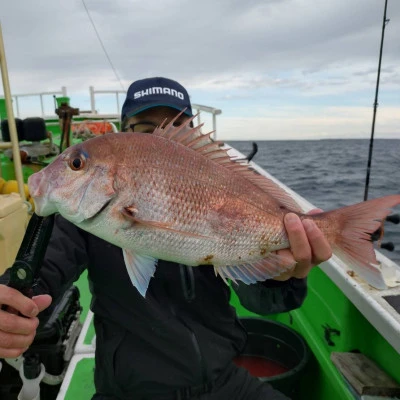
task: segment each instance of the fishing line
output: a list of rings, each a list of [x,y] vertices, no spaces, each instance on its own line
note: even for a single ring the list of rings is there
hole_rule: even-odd
[[[88,9],[85,3],[85,0],[82,0],[83,5],[94,30],[102,48],[109,63],[114,73],[116,78],[119,82],[122,89],[125,91],[125,89],[113,64],[102,41],[97,29],[92,18],[91,17]]]

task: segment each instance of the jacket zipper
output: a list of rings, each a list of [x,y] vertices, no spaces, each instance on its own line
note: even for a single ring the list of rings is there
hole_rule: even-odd
[[[205,384],[209,382],[207,374],[206,364],[201,352],[198,340],[196,335],[188,325],[181,318],[177,317],[188,330],[190,332],[193,345],[194,348],[198,358],[201,369],[202,378],[203,384]]]
[[[191,267],[180,264],[179,266],[180,268],[181,286],[182,284],[183,293],[187,302],[192,302],[195,298],[195,281],[193,271],[193,267]]]
[[[201,371],[201,375],[203,384],[207,384],[208,380],[206,364],[203,356],[201,352],[200,346],[196,335],[194,332],[181,317],[177,315],[176,311],[173,305],[170,302],[169,306],[172,313],[176,319],[180,321],[185,328],[189,331],[193,346],[196,354],[198,358]],[[190,302],[194,299],[195,295],[194,284],[194,278],[192,270],[188,267],[181,264],[180,263],[181,280],[186,300]]]

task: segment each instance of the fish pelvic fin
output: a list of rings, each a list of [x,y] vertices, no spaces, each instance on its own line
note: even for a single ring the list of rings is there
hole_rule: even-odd
[[[267,257],[261,260],[251,263],[242,264],[234,266],[214,266],[215,273],[223,279],[226,284],[228,279],[236,283],[238,279],[246,284],[251,284],[273,278],[280,275],[284,272],[294,268],[296,263],[293,259],[290,259],[274,253],[269,253]]]
[[[131,250],[127,249],[123,249],[123,255],[128,274],[133,285],[143,297],[145,297],[148,287],[150,280],[154,275],[157,263],[157,259],[152,257],[135,253]]]
[[[165,139],[173,141],[185,146],[200,154],[213,162],[218,164],[230,170],[234,173],[241,176],[245,179],[253,184],[273,198],[281,205],[293,212],[301,212],[303,211],[299,204],[292,198],[290,194],[273,180],[261,174],[245,161],[232,159],[228,152],[229,148],[225,147],[223,142],[214,140],[211,136],[214,131],[203,134],[200,129],[204,124],[194,127],[189,126],[198,114],[190,118],[179,126],[174,126],[175,121],[182,115],[185,110],[182,111],[164,127],[165,122],[155,129],[153,135],[164,137]]]
[[[392,208],[400,204],[400,195],[393,195],[366,201],[321,214],[315,217],[317,218],[323,215],[329,216],[334,220],[338,220],[338,232],[333,240],[331,244],[333,252],[343,259],[357,274],[369,284],[375,288],[380,289],[387,289],[387,285],[384,279],[375,254],[374,247],[372,242],[371,235],[382,226],[384,220],[390,213]]]

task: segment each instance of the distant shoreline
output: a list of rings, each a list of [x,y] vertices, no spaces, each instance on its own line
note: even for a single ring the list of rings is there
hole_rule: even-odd
[[[221,139],[222,141],[227,142],[246,142],[275,141],[279,142],[288,141],[302,141],[300,142],[307,141],[335,141],[339,140],[348,141],[368,141],[371,139],[369,138],[319,138],[297,139],[274,139],[269,139],[235,139],[231,140],[227,139]],[[400,140],[400,136],[399,138],[376,138],[375,136],[374,141],[393,140]]]

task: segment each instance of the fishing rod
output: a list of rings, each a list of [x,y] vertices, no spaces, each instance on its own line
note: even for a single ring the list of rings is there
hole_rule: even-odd
[[[371,167],[373,146],[376,115],[378,104],[378,96],[380,76],[383,47],[385,28],[387,24],[390,20],[386,18],[387,6],[388,0],[385,0],[385,4],[384,11],[382,28],[381,41],[379,58],[378,69],[375,96],[373,115],[371,135],[369,149],[369,153],[367,169],[365,188],[364,197],[364,201],[366,201],[368,197],[368,193],[370,174]]]
[[[364,196],[364,201],[366,201],[368,197],[368,193],[370,173],[371,167],[373,146],[375,125],[377,106],[378,108],[378,98],[379,86],[381,67],[383,48],[385,29],[390,20],[386,18],[388,0],[385,0],[384,12],[383,19],[381,39],[379,59],[375,95],[373,115],[371,134],[369,149],[369,153],[367,169],[365,189]],[[386,219],[386,221],[396,224],[400,224],[400,217],[397,213],[392,215],[389,215]],[[382,228],[380,228],[370,236],[373,241],[380,240],[383,234]],[[394,245],[391,241],[386,243],[381,243],[380,247],[388,250],[389,251],[394,251]]]
[[[11,91],[10,86],[4,44],[1,23],[0,24],[0,68],[3,86],[7,116],[9,133],[12,150],[15,173],[15,178],[18,183],[18,190],[22,200],[26,200],[24,188],[24,183],[22,169],[22,165],[19,150],[19,143],[16,124],[13,111]],[[8,144],[4,143],[2,144],[8,147]],[[0,177],[1,175],[1,164],[0,166]]]

